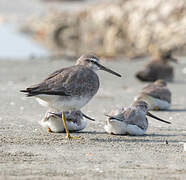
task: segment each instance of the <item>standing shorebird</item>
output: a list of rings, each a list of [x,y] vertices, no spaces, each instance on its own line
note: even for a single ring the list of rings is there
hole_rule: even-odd
[[[148,104],[143,101],[136,101],[132,106],[127,108],[123,108],[123,107],[114,111],[112,111],[111,115],[105,115],[109,117],[106,122],[106,124],[104,128],[106,132],[111,134],[130,135],[144,135],[148,127],[148,120],[146,116],[149,116],[163,122],[171,124],[169,123],[171,122],[165,121],[153,115],[149,112],[148,111]]]
[[[174,71],[172,66],[170,64],[169,66],[169,61],[177,62],[177,60],[176,59],[172,57],[172,52],[170,51],[166,51],[168,52],[159,52],[158,56],[149,63],[146,65],[144,69],[136,73],[136,76],[139,80],[144,81],[148,81],[153,82],[159,79],[162,79],[166,81],[173,81],[174,75]]]
[[[65,128],[63,123],[61,120],[62,116],[62,112],[59,113],[52,109],[49,109],[46,113],[43,119],[39,122],[42,127],[47,128],[49,132],[65,132]],[[66,121],[69,132],[76,132],[81,130],[85,128],[87,123],[86,118],[87,119],[92,121],[96,121],[95,120],[87,116],[80,111],[73,111],[71,112],[64,112],[66,119]],[[85,117],[86,119],[84,119]]]
[[[66,124],[66,120],[64,112],[67,111],[75,111],[79,110],[89,102],[99,89],[99,79],[96,73],[97,70],[103,70],[113,74],[121,78],[121,75],[101,65],[99,59],[94,55],[89,54],[87,55],[83,55],[77,60],[76,65],[58,70],[53,73],[46,79],[40,83],[30,87],[25,90],[21,90],[21,92],[26,92],[28,97],[34,96],[38,99],[39,103],[50,108],[57,110],[58,112],[62,112],[62,118],[66,133],[68,139],[71,138]]]
[[[148,108],[152,110],[166,110],[170,108],[171,104],[171,93],[167,86],[166,82],[163,80],[158,80],[153,83],[151,83],[144,87],[140,93],[134,100],[137,101],[141,100],[146,102],[148,104]]]

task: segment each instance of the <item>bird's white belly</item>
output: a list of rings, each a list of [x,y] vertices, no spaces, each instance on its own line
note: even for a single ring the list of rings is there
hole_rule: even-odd
[[[127,126],[127,132],[129,135],[133,135],[133,136],[138,135],[141,136],[139,135],[144,135],[145,134],[145,130],[144,130],[136,125],[132,125],[130,124],[128,125]]]
[[[145,134],[145,130],[142,129],[136,125],[126,124],[125,122],[115,121],[113,120],[109,122],[104,126],[105,131],[110,134],[123,135],[143,135]]]
[[[135,99],[135,101],[140,100],[141,100],[145,101],[148,105],[149,110],[159,110],[157,109],[161,110],[165,110],[170,108],[171,104],[168,102],[164,100],[161,100],[157,98],[155,98],[151,96],[145,95],[146,96],[140,95],[142,96],[135,97],[134,101]]]
[[[48,119],[42,119],[39,123],[42,127],[47,129],[50,128],[52,132],[65,132],[64,125],[61,118],[57,117],[54,117],[52,116]],[[67,127],[69,131],[79,131],[85,128],[87,123],[87,122],[84,118],[83,120],[82,118],[81,123],[78,124],[71,121],[67,121]]]
[[[63,110],[64,111],[73,111],[80,110],[83,106],[87,104],[91,98],[92,97],[64,97],[66,98],[59,96],[44,95],[40,95],[36,97],[38,98],[37,99],[40,104],[47,107],[53,108],[59,111]]]
[[[104,127],[105,131],[110,134],[117,134],[115,135],[119,134],[117,135],[122,134],[126,134],[127,132],[127,125],[123,122],[113,120],[111,121],[107,121],[106,125]]]

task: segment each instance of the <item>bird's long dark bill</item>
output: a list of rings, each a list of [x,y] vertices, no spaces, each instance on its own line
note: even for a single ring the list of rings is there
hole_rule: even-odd
[[[104,115],[108,117],[112,120],[112,119],[120,121],[124,121],[118,118],[116,118],[112,116],[105,114]]]
[[[168,124],[171,124],[171,122],[163,120],[153,115],[149,112],[146,113],[148,114],[145,114],[155,119]]]
[[[57,113],[50,112],[50,114],[52,114],[60,118],[62,117],[62,113],[61,112]],[[83,117],[87,118],[88,120],[95,121],[95,119],[91,118],[88,116],[82,113]]]
[[[119,73],[115,72],[108,68],[107,68],[100,64],[98,64],[98,65],[101,71],[102,70],[103,70],[110,73],[115,75],[119,77],[121,77],[121,75]]]
[[[87,118],[88,120],[95,121],[95,119],[91,118],[83,113],[82,112],[83,117]]]

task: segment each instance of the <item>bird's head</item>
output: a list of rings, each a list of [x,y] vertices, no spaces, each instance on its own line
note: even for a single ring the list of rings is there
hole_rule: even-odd
[[[144,101],[138,100],[140,101],[135,101],[132,105],[132,106],[137,108],[145,112],[145,115],[147,113],[148,109],[148,104]]]
[[[96,55],[90,54],[85,54],[87,55],[83,55],[77,60],[76,65],[82,65],[87,67],[93,70],[93,71],[102,70],[103,70],[110,73],[115,75],[119,77],[121,77],[121,75],[120,74],[115,72],[108,68],[107,68],[101,64],[100,60],[99,59]]]
[[[133,103],[132,106],[133,106],[140,109],[140,110],[144,111],[146,115],[152,117],[152,118],[165,123],[170,124],[172,123],[168,121],[166,121],[152,114],[148,111],[148,104],[146,102],[142,101],[137,101]]]

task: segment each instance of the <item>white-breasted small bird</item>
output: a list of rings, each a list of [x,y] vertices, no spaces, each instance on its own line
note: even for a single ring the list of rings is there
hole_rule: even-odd
[[[177,59],[173,58],[172,55],[172,51],[170,50],[168,51],[158,51],[156,55],[153,57],[152,61],[145,65],[145,67],[141,70],[137,72],[135,76],[140,80],[143,81],[153,82],[159,79],[162,79],[166,81],[173,81],[174,77],[174,69],[170,64],[169,62],[171,61],[176,63],[177,61]]]
[[[148,111],[148,106],[146,102],[142,101],[137,101],[129,107],[125,108],[123,107],[115,110],[111,112],[111,114],[105,116],[108,116],[108,119],[106,120],[106,124],[104,127],[105,131],[110,134],[123,135],[144,135],[148,127],[148,120],[146,116],[149,116],[157,120],[170,124],[170,122],[163,120],[153,115],[149,112]]]
[[[167,84],[164,80],[158,80],[153,83],[151,83],[145,86],[137,97],[134,98],[134,101],[145,101],[148,105],[149,110],[166,110],[170,108],[171,104],[171,91],[168,89]]]
[[[53,109],[49,109],[46,113],[44,117],[39,123],[42,127],[48,129],[49,132],[65,132],[65,128],[63,123],[61,119],[62,117],[62,112],[57,112]],[[87,120],[86,119],[93,121],[95,121],[94,119],[89,117],[80,111],[73,111],[71,112],[64,112],[66,117],[66,121],[68,130],[71,132],[76,132],[82,130],[86,127],[87,124]]]

